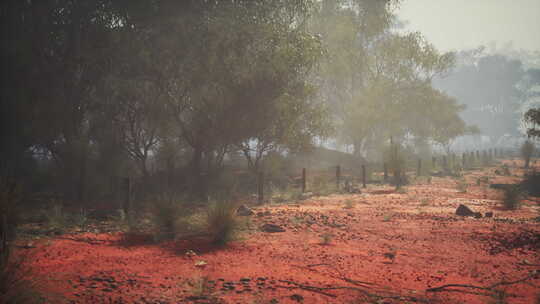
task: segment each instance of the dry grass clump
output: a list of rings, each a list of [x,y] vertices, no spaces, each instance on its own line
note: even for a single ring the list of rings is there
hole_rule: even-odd
[[[229,241],[233,240],[239,227],[239,222],[236,215],[237,205],[229,201],[217,201],[209,205],[206,213],[207,217],[206,228],[214,244],[219,245],[226,245]]]
[[[350,209],[354,208],[355,204],[356,203],[352,200],[350,199],[346,199],[344,203],[344,207],[342,208],[346,209]]]
[[[521,203],[521,200],[525,198],[526,194],[526,193],[522,188],[520,185],[513,185],[510,187],[508,187],[503,190],[504,191],[503,204],[503,208],[507,210],[515,210],[519,208]]]
[[[324,245],[328,245],[332,242],[333,236],[331,233],[323,233],[321,236],[321,244]]]

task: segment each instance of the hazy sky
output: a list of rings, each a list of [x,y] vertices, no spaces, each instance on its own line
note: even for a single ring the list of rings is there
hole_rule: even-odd
[[[487,45],[494,40],[499,48],[511,41],[515,49],[540,50],[540,0],[403,0],[398,11],[398,16],[402,19],[408,21],[406,29],[423,33],[426,38],[442,51],[456,50],[476,47],[480,45]]]

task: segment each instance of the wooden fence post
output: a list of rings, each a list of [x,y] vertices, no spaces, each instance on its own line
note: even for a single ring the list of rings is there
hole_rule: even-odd
[[[444,154],[443,159],[443,168],[447,168],[448,166],[446,165],[448,165],[446,156]]]
[[[341,168],[340,165],[337,165],[336,168],[336,186],[338,192],[340,189],[341,172]]]
[[[303,168],[302,171],[302,193],[305,193],[306,189],[306,168]]]
[[[421,168],[422,162],[421,158],[418,159],[417,170],[417,177],[420,176],[421,176]]]
[[[388,178],[388,172],[387,163],[385,163],[383,164],[384,176],[383,175],[384,182],[387,182]]]
[[[131,210],[131,189],[132,187],[131,180],[129,177],[125,177],[124,180],[124,202],[123,209],[125,213],[126,216],[129,216],[128,215]]]
[[[363,188],[366,188],[366,166],[364,165],[362,165],[362,176]]]
[[[264,174],[261,170],[258,175],[258,203],[261,204],[264,202]]]

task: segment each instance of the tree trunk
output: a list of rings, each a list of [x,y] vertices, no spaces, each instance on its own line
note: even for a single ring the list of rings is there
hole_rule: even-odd
[[[191,178],[192,176],[191,183],[191,195],[199,199],[204,200],[206,197],[206,192],[204,182],[205,184],[204,178],[202,175],[202,168],[203,152],[200,147],[195,147],[193,153],[191,164]]]

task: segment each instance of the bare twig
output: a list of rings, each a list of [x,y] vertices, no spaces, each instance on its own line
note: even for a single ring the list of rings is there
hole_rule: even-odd
[[[502,281],[491,285],[486,287],[466,284],[447,284],[437,287],[427,289],[426,292],[457,292],[470,293],[482,295],[490,295],[488,294],[482,293],[468,292],[463,290],[457,289],[453,289],[453,287],[458,288],[465,288],[483,290],[493,293],[497,293],[499,292],[495,289],[501,286],[517,284],[522,283],[530,279],[538,277],[538,271],[533,271],[523,278],[511,281]]]
[[[359,292],[366,296],[370,298],[379,299],[396,299],[405,301],[418,302],[423,302],[427,303],[427,301],[419,298],[407,296],[399,295],[389,295],[385,296],[369,292],[363,289],[357,287],[345,286],[321,287],[301,284],[293,281],[285,280],[279,280],[279,282],[285,283],[291,285],[293,285],[297,288],[322,294],[334,298],[338,296],[327,292],[326,291],[332,290],[351,290]],[[285,286],[275,286],[282,288],[292,288]]]

